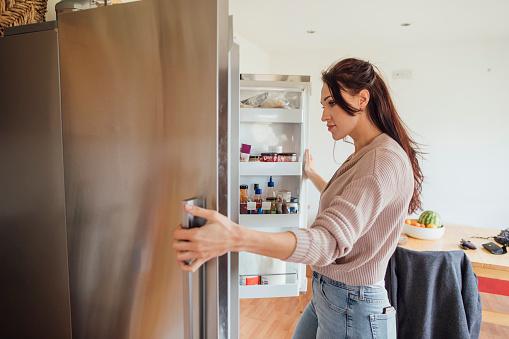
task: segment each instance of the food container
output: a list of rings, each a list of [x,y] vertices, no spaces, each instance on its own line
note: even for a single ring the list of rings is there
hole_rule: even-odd
[[[286,202],[290,202],[291,200],[291,192],[286,190],[281,190],[279,191],[278,192],[278,196],[281,196],[282,200],[284,200]]]
[[[253,201],[254,202],[247,202],[247,213],[250,214],[257,214],[257,203]]]
[[[265,162],[277,162],[278,156],[278,154],[276,153],[261,153],[260,157],[260,161]]]
[[[299,209],[298,204],[299,203],[291,202],[289,203],[287,203],[289,213],[292,214],[297,214]]]
[[[251,145],[246,144],[242,144],[241,146],[240,153],[240,161],[243,162],[247,162],[251,159],[250,158]]]
[[[271,214],[277,214],[277,210],[276,199],[275,197],[267,197],[266,200],[268,201],[266,202],[271,204],[270,213]]]
[[[282,214],[289,214],[289,211],[287,203],[284,201],[283,200],[282,207]]]
[[[240,202],[243,203],[247,203],[248,201],[248,185],[240,185]]]
[[[260,156],[254,155],[250,155],[249,158],[249,162],[256,162],[260,161]]]
[[[259,285],[260,283],[260,276],[240,276],[240,285],[246,286],[247,285]]]
[[[265,201],[263,202],[262,203],[262,213],[265,214],[270,214],[271,209],[272,205],[273,204],[269,201]]]
[[[277,161],[280,162],[296,162],[297,160],[297,154],[295,153],[279,153],[277,157]]]
[[[283,214],[283,203],[280,201],[276,201],[276,214]]]

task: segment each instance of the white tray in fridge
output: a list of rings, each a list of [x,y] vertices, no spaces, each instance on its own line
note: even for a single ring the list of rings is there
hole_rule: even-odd
[[[300,176],[302,173],[302,162],[239,162],[239,169],[240,175],[249,176]]]
[[[303,110],[301,109],[294,109],[272,108],[240,108],[240,122],[248,122],[271,123],[303,123],[304,119]]]
[[[300,225],[300,214],[261,214],[257,215],[243,214],[239,214],[239,224],[247,227],[258,228],[298,228]]]

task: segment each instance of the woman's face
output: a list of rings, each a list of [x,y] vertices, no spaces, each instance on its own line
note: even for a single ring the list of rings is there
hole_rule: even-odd
[[[321,92],[321,103],[323,107],[323,111],[321,119],[322,121],[326,122],[328,130],[331,134],[334,140],[338,140],[342,139],[348,135],[350,135],[356,126],[359,119],[360,115],[351,116],[338,105],[336,105],[329,88],[326,84],[323,84]],[[355,97],[346,92],[342,91],[341,93],[346,102],[355,108],[358,108],[358,103]]]

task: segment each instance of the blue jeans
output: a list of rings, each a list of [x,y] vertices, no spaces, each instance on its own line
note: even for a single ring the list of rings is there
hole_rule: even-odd
[[[350,286],[313,272],[313,297],[301,317],[294,333],[293,339],[328,338],[334,339],[351,338],[358,339],[371,338],[396,339],[396,314],[394,308],[390,307],[386,290],[382,287]]]

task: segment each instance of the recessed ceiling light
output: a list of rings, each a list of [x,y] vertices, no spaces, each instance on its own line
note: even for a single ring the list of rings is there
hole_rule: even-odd
[[[402,23],[401,26],[403,27],[407,27],[411,25],[411,23]]]
[[[307,30],[306,33],[309,34],[313,34],[317,32],[314,30]]]

